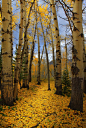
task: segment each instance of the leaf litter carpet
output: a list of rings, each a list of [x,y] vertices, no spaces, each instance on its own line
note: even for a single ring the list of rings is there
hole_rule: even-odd
[[[34,83],[30,83],[30,88],[28,91],[26,88],[18,89],[18,102],[17,100],[15,104],[14,102],[14,106],[0,106],[1,109],[0,114],[0,128],[86,128],[86,96],[84,93],[83,112],[83,113],[80,112],[75,110],[71,110],[71,109],[66,106],[68,106],[70,101],[70,97],[65,96],[62,96],[54,94],[55,92],[54,82],[51,82],[51,91],[48,91],[47,88],[47,83],[42,82],[41,85],[35,85]]]

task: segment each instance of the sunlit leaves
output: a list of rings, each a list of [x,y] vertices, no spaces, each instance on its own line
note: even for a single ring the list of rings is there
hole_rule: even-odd
[[[47,88],[47,83],[42,82],[42,84],[41,86],[37,85],[34,84],[36,83],[30,83],[30,90],[24,89],[18,90],[18,96],[19,98],[15,105],[10,107],[10,108],[7,106],[3,106],[3,111],[0,112],[0,115],[1,127],[8,127],[17,128],[24,127],[29,128],[37,126],[37,128],[43,127],[41,128],[48,127],[46,128],[51,127],[49,128],[54,127],[56,128],[61,127],[73,127],[71,128],[78,127],[82,127],[82,123],[83,123],[82,119],[85,117],[86,111],[86,96],[85,94],[84,101],[84,106],[83,104],[84,109],[84,113],[80,113],[79,111],[73,110],[67,107],[69,103],[70,100],[71,99],[66,96],[65,97],[57,95],[54,94],[55,90],[54,86],[54,82],[51,82],[51,90],[53,91],[48,91]]]
[[[72,8],[74,4],[73,0],[65,0],[63,1],[67,3],[66,4],[71,6]]]

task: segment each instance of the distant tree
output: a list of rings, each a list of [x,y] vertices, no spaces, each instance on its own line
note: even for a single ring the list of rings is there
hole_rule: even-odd
[[[46,38],[44,33],[43,26],[41,19],[41,14],[40,16],[40,20],[42,29],[44,41],[45,50],[46,54],[47,64],[47,68],[48,80],[48,90],[52,90],[50,88],[50,79],[49,66],[49,62],[48,53],[46,45]]]
[[[29,63],[28,76],[28,86],[30,81],[31,83],[31,75],[32,63],[34,53],[35,41],[36,29],[36,25],[35,28],[33,35],[34,33],[33,38],[31,50],[30,58]]]
[[[38,85],[40,85],[40,45],[39,38],[38,27],[36,27],[37,29],[37,35],[38,47],[38,76],[37,77]],[[37,22],[36,20],[36,24],[37,26]]]
[[[52,49],[53,60],[54,70],[54,74],[55,84],[56,82],[56,77],[55,79],[56,75],[56,70],[55,59],[54,48],[53,37],[52,33],[51,20],[51,13],[50,14],[50,22],[49,26],[50,30],[50,35],[51,39]],[[50,13],[51,11],[52,13],[52,9],[50,7]]]

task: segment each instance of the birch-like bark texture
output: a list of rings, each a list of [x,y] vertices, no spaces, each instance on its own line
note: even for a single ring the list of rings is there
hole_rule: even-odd
[[[72,74],[72,89],[71,98],[69,106],[72,110],[73,109],[80,111],[83,111],[83,83],[84,79],[83,64],[83,40],[82,25],[82,0],[75,0],[73,8],[73,41],[72,56],[73,54],[72,59],[72,68],[71,66]]]
[[[27,30],[25,34],[26,21],[26,1],[24,0],[23,5],[23,20],[24,34],[24,46],[25,44],[24,48],[23,61],[24,59],[23,68],[24,66],[23,73],[23,77],[24,75],[23,82],[23,87],[26,87],[26,63],[25,65],[26,61],[26,56],[27,42]]]
[[[18,78],[19,74],[20,62],[21,54],[21,50],[23,39],[23,0],[20,0],[20,20],[19,33],[19,43],[17,51],[16,60],[15,68],[14,81],[14,94],[13,92],[14,96],[14,102],[16,100],[18,87]]]
[[[27,23],[25,27],[25,31],[24,31],[24,42],[26,41],[26,43],[24,43],[26,46],[24,46],[25,50],[27,47],[26,46],[27,46],[27,30],[28,30],[29,23],[31,23],[29,22],[30,21],[30,13],[31,13],[32,8],[35,2],[35,0],[33,0],[33,2],[31,4],[30,10],[28,15],[28,20],[27,20]],[[29,81],[27,81],[28,82],[28,84],[27,84],[27,89],[29,89]],[[25,87],[25,82],[23,78],[23,85]],[[26,73],[27,74],[27,72]],[[26,48],[25,47],[26,47]],[[27,64],[28,65],[28,64]],[[28,72],[29,73],[29,72]],[[28,79],[29,80],[29,79]]]
[[[55,31],[55,35],[56,47],[56,79],[55,83],[56,91],[55,93],[59,95],[63,94],[62,93],[62,89],[61,80],[61,56],[60,43],[59,33],[58,22],[56,12],[54,1],[55,0],[50,0],[50,4],[52,9],[52,13],[54,22]]]
[[[11,19],[10,21],[11,12],[10,7],[11,5],[11,1],[9,0],[10,1],[6,0],[2,0],[2,80],[1,93],[1,97],[3,101],[5,104],[11,106],[9,105],[13,105],[13,87],[12,72],[12,65],[11,61],[12,63],[11,58],[12,54],[11,53],[11,39],[10,41],[11,37],[11,30],[10,26],[11,22],[10,24]]]
[[[85,48],[84,37],[83,35],[83,57],[84,69],[84,83],[83,92],[86,93],[86,56],[85,52],[86,52]]]

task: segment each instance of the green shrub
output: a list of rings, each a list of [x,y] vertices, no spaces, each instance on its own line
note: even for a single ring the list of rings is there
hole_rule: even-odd
[[[62,81],[62,94],[64,95],[67,94],[65,95],[70,96],[71,92],[71,80],[70,79],[68,70],[65,68],[64,72],[63,70]]]
[[[63,72],[62,79],[62,84],[64,84],[66,86],[70,87],[71,83],[68,70],[66,68]]]

